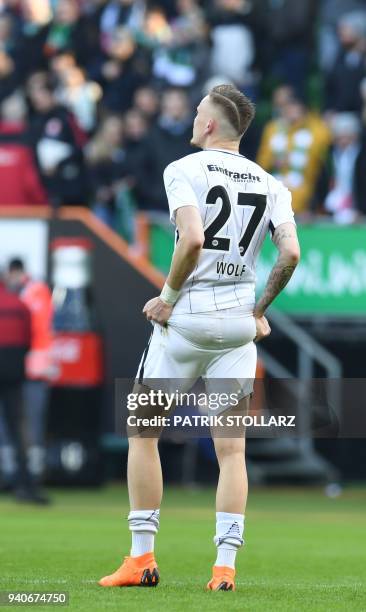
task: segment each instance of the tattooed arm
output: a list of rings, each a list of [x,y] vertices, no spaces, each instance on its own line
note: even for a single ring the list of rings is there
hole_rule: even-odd
[[[288,283],[300,259],[300,249],[295,225],[291,223],[283,223],[276,228],[273,235],[273,241],[279,252],[276,264],[273,267],[262,295],[255,306],[254,316],[260,319],[264,314],[267,308]]]

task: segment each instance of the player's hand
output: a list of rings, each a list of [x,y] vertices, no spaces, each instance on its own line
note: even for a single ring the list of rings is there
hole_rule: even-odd
[[[158,297],[156,297],[148,301],[143,308],[143,312],[146,316],[147,320],[155,322],[163,326],[166,326],[167,322],[171,315],[173,309],[172,305],[167,304]]]
[[[265,316],[261,316],[255,316],[256,330],[256,335],[254,339],[254,342],[258,342],[262,340],[264,338],[270,335],[271,331],[270,325],[269,324]]]

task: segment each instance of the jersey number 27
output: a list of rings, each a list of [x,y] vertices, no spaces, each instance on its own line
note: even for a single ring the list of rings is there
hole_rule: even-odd
[[[219,185],[210,189],[207,195],[206,202],[207,205],[215,205],[220,197],[222,201],[222,206],[220,212],[208,227],[204,230],[205,238],[203,248],[212,250],[229,251],[231,239],[228,237],[221,237],[217,236],[218,232],[222,229],[227,222],[231,214],[232,208],[229,196],[226,190],[223,186]],[[254,211],[238,245],[239,249],[240,255],[244,256],[248,248],[256,230],[264,214],[266,206],[266,196],[262,194],[238,193],[238,199],[237,204],[240,206],[249,206],[254,207]]]

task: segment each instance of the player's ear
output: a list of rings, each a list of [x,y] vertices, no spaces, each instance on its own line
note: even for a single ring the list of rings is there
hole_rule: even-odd
[[[215,121],[213,119],[209,119],[206,126],[206,131],[205,129],[206,134],[211,134],[213,130],[215,125]]]

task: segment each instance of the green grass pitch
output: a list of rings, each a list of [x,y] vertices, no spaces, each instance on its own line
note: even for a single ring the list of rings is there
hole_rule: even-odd
[[[250,495],[246,521],[246,547],[238,553],[237,574],[237,592],[206,593],[204,589],[216,553],[212,540],[214,529],[214,490],[187,491],[171,488],[167,489],[161,514],[161,529],[157,540],[156,551],[162,579],[158,588],[103,589],[96,584],[98,578],[116,569],[124,555],[128,553],[130,540],[125,520],[128,510],[126,489],[114,486],[95,491],[52,491],[54,504],[47,509],[15,505],[9,497],[0,496],[0,590],[51,591],[69,591],[70,597],[69,610],[102,611],[210,611],[230,612],[235,610],[255,612],[280,611],[366,611],[366,489],[348,488],[338,499],[327,499],[321,490],[253,490]],[[40,609],[55,610],[58,606],[44,606]]]

